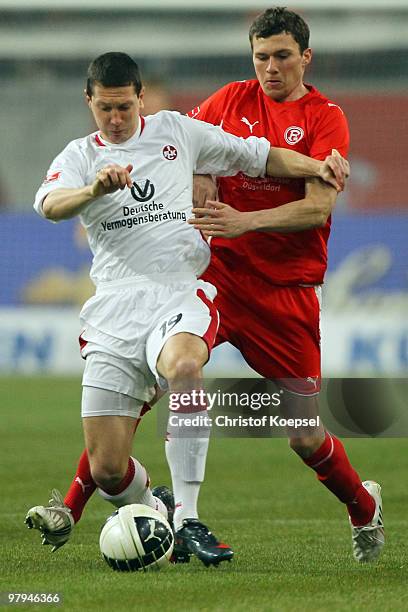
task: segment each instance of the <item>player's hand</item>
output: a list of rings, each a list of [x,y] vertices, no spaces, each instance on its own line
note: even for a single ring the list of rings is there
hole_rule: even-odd
[[[113,193],[120,189],[123,190],[126,186],[131,188],[133,184],[130,174],[134,166],[130,164],[128,166],[124,167],[114,164],[110,164],[97,172],[96,177],[91,187],[91,191],[92,197],[100,197],[107,194]]]
[[[189,219],[188,223],[192,225],[197,229],[203,232],[206,236],[215,237],[233,238],[241,235],[250,230],[250,213],[242,212],[236,210],[227,204],[213,200],[206,200],[206,207],[194,207],[192,211],[196,218]]]
[[[339,192],[344,190],[346,180],[350,174],[350,167],[348,161],[340,155],[340,154],[336,149],[332,149],[332,154],[326,157],[320,168],[320,171],[319,175],[322,180],[332,185]]]
[[[195,207],[202,208],[206,207],[206,200],[217,200],[217,186],[214,180],[211,175],[194,175],[193,180],[193,203]]]

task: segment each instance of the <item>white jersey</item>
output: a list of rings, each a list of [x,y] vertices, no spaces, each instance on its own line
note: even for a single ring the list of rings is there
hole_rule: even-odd
[[[93,183],[97,172],[109,164],[133,165],[131,176],[134,186],[96,199],[81,211],[80,220],[86,230],[93,257],[91,277],[96,286],[102,283],[144,276],[178,274],[200,276],[208,265],[210,254],[208,245],[199,232],[187,223],[192,207],[193,174],[236,175],[240,170],[250,176],[264,176],[270,144],[266,139],[251,137],[244,139],[226,133],[219,128],[187,117],[176,112],[163,111],[145,118],[141,117],[137,132],[125,143],[113,144],[105,141],[98,132],[70,142],[51,164],[46,178],[36,195],[34,208],[41,215],[43,198],[53,190],[61,188],[80,188]]]

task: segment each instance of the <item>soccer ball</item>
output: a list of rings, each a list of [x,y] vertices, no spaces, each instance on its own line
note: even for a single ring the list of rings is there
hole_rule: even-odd
[[[112,569],[120,571],[130,571],[159,569],[168,563],[173,551],[174,543],[174,538],[172,530],[166,519],[157,511],[145,505],[137,504],[132,504],[121,507],[108,518],[101,531],[100,538],[100,550],[105,560]]]

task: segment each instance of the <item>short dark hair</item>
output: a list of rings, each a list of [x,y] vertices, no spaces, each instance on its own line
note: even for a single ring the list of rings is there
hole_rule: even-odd
[[[250,27],[249,34],[249,40],[253,48],[253,38],[265,38],[285,32],[292,35],[295,40],[298,44],[302,54],[309,46],[310,29],[304,20],[297,14],[286,9],[286,7],[277,7],[265,10],[262,14],[258,15]]]
[[[130,85],[134,85],[135,93],[139,95],[142,88],[142,82],[139,68],[135,61],[127,54],[120,52],[108,52],[98,57],[92,61],[88,68],[86,90],[88,97],[92,96],[95,83],[98,83],[105,87],[122,87]]]

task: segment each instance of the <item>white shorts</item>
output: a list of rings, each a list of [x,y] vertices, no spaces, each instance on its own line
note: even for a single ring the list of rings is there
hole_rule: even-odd
[[[138,280],[118,281],[104,284],[98,288],[96,293],[83,307],[80,317],[83,330],[80,337],[81,355],[87,359],[82,384],[119,392],[143,401],[149,401],[153,396],[156,381],[163,386],[163,381],[156,370],[157,360],[164,345],[170,337],[181,332],[187,332],[203,338],[210,352],[214,343],[219,323],[218,313],[212,302],[216,294],[216,288],[209,283],[193,278],[189,280],[167,278],[165,282]]]
[[[87,343],[86,348],[89,352],[87,354],[83,376],[82,384],[84,388],[91,387],[112,391],[128,396],[138,401],[141,407],[144,402],[149,402],[154,397],[155,393],[154,378],[151,373],[147,375],[135,366],[131,360],[121,358],[103,351],[103,348],[93,343]],[[117,414],[117,411],[104,412],[105,408],[101,407],[101,413],[97,415],[94,409],[92,409],[93,416],[98,416],[105,414]],[[82,416],[91,416],[91,414],[84,414],[84,402],[83,400]],[[121,416],[135,416],[132,414],[128,414],[122,411]]]

